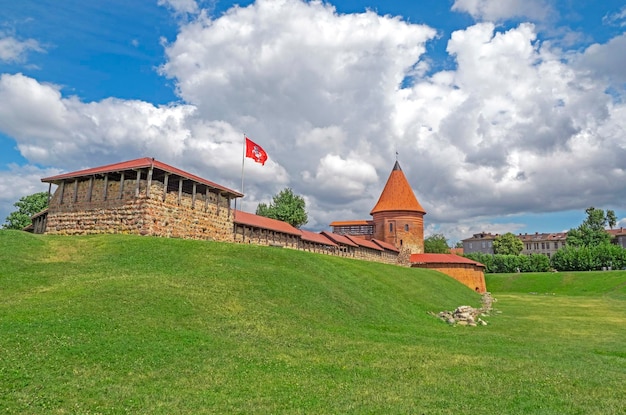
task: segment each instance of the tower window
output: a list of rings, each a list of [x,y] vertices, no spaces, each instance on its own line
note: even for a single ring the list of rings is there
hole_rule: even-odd
[[[409,231],[409,224],[405,224],[404,229],[405,231]]]
[[[389,231],[392,232],[393,232],[393,223],[389,223]]]

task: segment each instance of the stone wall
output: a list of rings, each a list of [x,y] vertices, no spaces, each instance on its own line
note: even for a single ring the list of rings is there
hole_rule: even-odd
[[[183,193],[179,204],[178,192],[168,192],[163,201],[163,184],[158,182],[153,183],[149,198],[145,199],[143,214],[146,220],[141,234],[168,237],[225,241],[233,242],[233,213],[230,208],[230,202],[219,194],[209,193],[208,200],[204,194],[196,194],[195,201],[192,195]]]
[[[301,240],[300,243],[300,249],[304,251],[316,253],[327,254],[334,254],[334,249],[335,247],[327,245],[309,241]]]
[[[183,192],[179,200],[178,191],[170,191],[164,195],[164,183],[153,181],[149,192],[147,192],[147,180],[141,180],[137,189],[136,180],[125,180],[122,189],[120,181],[108,181],[105,192],[104,179],[95,179],[91,185],[89,180],[81,181],[76,185],[71,181],[57,188],[51,200],[48,213],[46,233],[70,235],[86,234],[121,233],[196,239],[208,239],[224,241],[232,241],[232,214],[229,201],[214,193],[209,193],[208,199],[202,194],[191,195]]]
[[[366,247],[360,246],[358,248],[354,248],[354,258],[359,259],[376,262],[390,263],[395,264],[397,260],[397,256],[392,256],[382,251]]]
[[[277,246],[295,249],[299,249],[299,245],[300,237],[295,235],[288,234],[260,228],[248,226],[240,224],[235,224],[234,242],[247,243],[260,245]]]

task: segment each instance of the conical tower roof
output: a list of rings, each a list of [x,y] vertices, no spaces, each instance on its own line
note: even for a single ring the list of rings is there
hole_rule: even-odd
[[[370,213],[372,215],[379,212],[388,211],[408,211],[419,212],[425,214],[425,211],[418,201],[397,160],[394,166],[380,197],[377,203]]]

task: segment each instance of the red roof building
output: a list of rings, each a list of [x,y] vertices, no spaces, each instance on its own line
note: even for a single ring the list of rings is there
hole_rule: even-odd
[[[426,213],[415,196],[397,160],[378,201],[370,213],[373,217],[374,227],[373,238],[393,244],[399,248],[406,248],[412,253],[424,253],[424,226],[423,217]]]
[[[484,276],[484,272],[485,266],[482,264],[473,260],[453,254],[412,254],[410,258],[411,267],[437,270],[453,278],[480,293],[487,292]]]

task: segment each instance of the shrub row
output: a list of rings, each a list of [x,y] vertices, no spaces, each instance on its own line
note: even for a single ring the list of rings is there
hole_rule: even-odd
[[[494,255],[482,253],[471,253],[464,255],[468,258],[481,263],[486,267],[485,272],[490,273],[510,273],[519,271],[522,272],[546,272],[550,270],[550,259],[546,256],[539,254],[533,254],[528,256],[524,255]]]
[[[486,266],[485,273],[510,273],[519,271],[524,272],[548,272],[551,268],[561,271],[588,271],[605,269],[622,269],[626,267],[626,250],[620,246],[607,243],[590,247],[571,247],[567,246],[559,250],[550,258],[540,254],[534,254],[529,256],[521,255],[496,255],[481,253],[474,253],[466,254],[465,256]]]
[[[565,247],[556,252],[551,258],[552,267],[560,271],[582,271],[599,270],[604,268],[621,269],[626,266],[626,250],[620,246],[607,243],[590,247]]]

